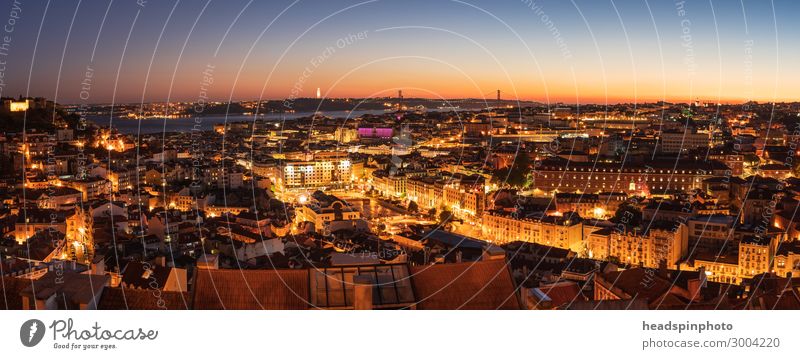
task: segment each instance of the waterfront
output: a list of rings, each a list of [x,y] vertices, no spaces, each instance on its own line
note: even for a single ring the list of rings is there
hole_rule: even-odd
[[[165,120],[156,118],[143,120],[104,116],[88,116],[87,118],[94,123],[101,126],[109,126],[109,124],[123,134],[147,134],[167,132],[179,132],[190,131],[195,125],[199,123],[201,130],[212,130],[214,125],[223,123],[244,122],[242,121],[252,122],[256,117],[249,115],[210,115],[206,116],[178,118]],[[331,111],[321,112],[325,116],[337,118],[349,118],[353,119],[366,114],[378,115],[383,114],[384,110],[361,110],[359,111]],[[274,113],[257,116],[259,120],[274,120],[283,121],[312,116],[314,112],[299,112],[297,113]]]

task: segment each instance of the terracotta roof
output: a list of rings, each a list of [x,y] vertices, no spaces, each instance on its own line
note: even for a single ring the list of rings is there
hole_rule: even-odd
[[[244,271],[236,270],[212,270],[198,269],[196,277],[193,298],[193,309],[228,309],[249,310],[262,309],[285,310],[308,309],[309,279],[308,270],[248,270]]]
[[[0,309],[5,310],[22,310],[22,299],[20,295],[20,292],[31,285],[32,281],[29,279],[22,279],[4,276],[0,276],[0,292],[2,292],[2,298],[0,298]]]
[[[638,298],[644,298],[651,302],[657,301],[673,287],[671,282],[659,276],[656,269],[634,268],[628,270],[605,273],[595,277],[596,281],[596,285],[601,285],[607,289],[614,291],[621,291],[628,297],[622,296],[621,299]]]
[[[750,291],[750,297],[747,301],[747,306],[749,309],[786,310],[790,309],[795,310],[800,309],[800,281],[796,278],[787,278],[779,277],[773,274],[767,273],[758,275],[749,280],[751,286]]]
[[[547,285],[540,286],[539,289],[544,293],[552,300],[552,304],[554,307],[558,307],[574,301],[586,301],[587,299],[581,292],[581,288],[577,283],[566,281]]]
[[[21,293],[29,297],[35,296],[36,299],[47,299],[54,295],[64,298],[57,301],[59,309],[77,309],[80,304],[88,304],[99,295],[108,282],[108,278],[102,275],[84,274],[66,271],[61,274],[53,271],[49,271],[44,275],[27,286]]]
[[[603,300],[581,301],[576,301],[569,303],[561,308],[567,310],[648,310],[649,308],[646,298],[635,298],[634,299],[618,300]]]
[[[188,309],[188,304],[190,299],[187,293],[183,292],[178,292],[156,291],[144,289],[125,289],[121,287],[114,288],[106,287],[98,303],[98,309],[105,310],[153,310],[162,309],[177,310]]]
[[[470,262],[411,267],[411,276],[412,282],[418,302],[418,309],[469,309],[473,310],[504,309],[520,309],[514,285],[505,262],[501,260],[491,261]]]
[[[776,294],[777,293],[769,293],[758,296],[751,299],[751,305],[752,309],[773,310],[796,310],[800,309],[800,294],[795,290],[790,290],[785,292]]]

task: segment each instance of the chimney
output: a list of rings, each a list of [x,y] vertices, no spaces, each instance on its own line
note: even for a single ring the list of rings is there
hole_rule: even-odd
[[[658,275],[663,278],[668,278],[668,276],[667,265],[666,260],[662,260],[660,261],[659,262],[658,271]]]
[[[689,280],[687,284],[690,298],[691,301],[697,301],[701,299],[701,295],[700,294],[701,288],[707,288],[707,278],[705,270],[705,267],[699,267],[698,270],[698,278]]]
[[[353,277],[354,293],[355,298],[354,301],[354,309],[359,310],[372,310],[373,306],[372,277],[368,275],[358,275]]]

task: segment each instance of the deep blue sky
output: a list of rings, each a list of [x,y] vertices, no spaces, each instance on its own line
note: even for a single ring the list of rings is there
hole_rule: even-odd
[[[370,2],[327,0],[279,0],[261,1],[235,0],[149,1],[141,8],[134,0],[58,0],[20,1],[19,19],[11,19],[14,1],[3,0],[0,9],[0,25],[14,20],[13,32],[3,29],[8,55],[0,55],[5,64],[2,96],[44,96],[65,103],[78,102],[87,67],[94,69],[89,102],[128,102],[196,99],[205,90],[215,100],[314,96],[317,87],[332,97],[388,95],[402,87],[407,96],[478,97],[500,88],[508,98],[574,102],[610,102],[661,99],[727,101],[796,99],[800,90],[800,29],[797,25],[800,3],[796,1],[650,1],[511,1],[381,0]],[[214,84],[204,87],[202,74],[212,65]],[[336,45],[361,31],[364,37],[340,48]],[[684,44],[684,33],[691,35],[691,44]]]

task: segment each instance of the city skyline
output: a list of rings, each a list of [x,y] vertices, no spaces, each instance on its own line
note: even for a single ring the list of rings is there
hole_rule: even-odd
[[[794,101],[800,90],[792,64],[800,60],[798,48],[786,45],[799,36],[789,17],[799,5],[791,1],[742,2],[726,6],[712,2],[651,2],[629,1],[607,2],[522,0],[499,3],[450,1],[420,2],[371,1],[281,2],[146,2],[142,7],[133,2],[84,1],[24,3],[11,27],[4,27],[2,97],[43,96],[61,103],[120,103],[196,101],[201,94],[211,101],[229,101],[315,97],[318,87],[325,98],[393,97],[402,88],[406,97],[492,99],[499,88],[505,100],[580,104],[593,103],[692,102],[698,99],[712,103],[773,102]],[[7,8],[14,10],[15,3],[7,1]]]
[[[696,357],[792,356],[800,299],[800,37],[798,0],[0,0],[0,324],[0,355],[11,358],[41,354],[76,356],[176,352],[226,358],[262,352],[270,356],[514,358],[567,350],[559,356]]]

